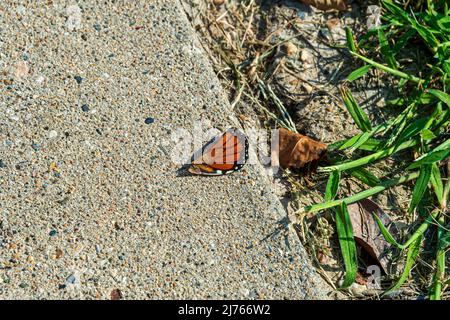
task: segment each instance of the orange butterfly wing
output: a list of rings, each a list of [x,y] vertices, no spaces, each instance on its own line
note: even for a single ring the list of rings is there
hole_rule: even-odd
[[[228,130],[221,136],[215,138],[203,147],[201,156],[193,160],[191,165],[188,170],[193,174],[214,175],[220,175],[239,170],[246,163],[248,156],[248,141],[244,134],[233,128]]]

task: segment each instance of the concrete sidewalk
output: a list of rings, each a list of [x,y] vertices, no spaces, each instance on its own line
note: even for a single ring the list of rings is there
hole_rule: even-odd
[[[111,295],[127,299],[188,298],[234,298],[285,299],[326,298],[327,288],[311,267],[309,260],[294,231],[288,228],[286,213],[271,190],[260,165],[247,165],[244,170],[228,176],[210,178],[178,175],[179,165],[171,162],[171,152],[176,146],[170,137],[179,128],[191,131],[195,120],[206,119],[214,126],[222,129],[236,122],[217,79],[178,1],[116,1],[108,5],[91,1],[64,2],[58,1],[7,1],[0,4],[0,208],[0,298],[90,298],[109,299]]]

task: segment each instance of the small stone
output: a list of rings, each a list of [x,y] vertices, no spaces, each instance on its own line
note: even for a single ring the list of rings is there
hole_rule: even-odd
[[[63,251],[61,249],[57,248],[55,251],[55,258],[58,259],[62,257],[63,255]]]
[[[36,83],[38,84],[42,84],[44,82],[45,78],[45,77],[41,75],[36,78]]]
[[[95,249],[97,254],[101,253],[101,247],[99,245],[95,245]]]
[[[49,236],[52,237],[56,236],[57,235],[57,231],[56,230],[52,230],[49,232]]]
[[[118,300],[122,299],[123,296],[122,295],[121,291],[118,289],[113,289],[111,292],[110,296],[111,300]]]
[[[77,75],[78,76],[74,76],[74,78],[78,84],[81,84],[83,79],[82,77]]]
[[[57,137],[58,135],[57,131],[55,130],[51,130],[48,134],[49,139],[53,139]]]
[[[31,145],[34,150],[37,151],[40,149],[40,145],[36,143],[34,143]]]
[[[300,56],[301,61],[308,64],[313,64],[313,57],[311,53],[307,50],[302,50]]]
[[[380,7],[376,5],[369,5],[367,8],[366,13],[367,17],[366,22],[367,27],[369,30],[373,28],[375,28],[381,25],[381,7]]]
[[[312,86],[310,86],[310,85],[306,83],[302,83],[302,86],[308,94],[311,94],[313,90]]]
[[[330,40],[332,39],[330,31],[329,32],[328,28],[321,28],[319,31],[319,36],[320,36],[325,39]]]
[[[83,104],[81,108],[83,112],[88,112],[90,110],[87,104]]]
[[[298,50],[296,45],[291,42],[287,41],[289,42],[284,43],[282,48],[284,52],[285,52],[287,56],[295,56]]]
[[[145,119],[145,123],[147,124],[151,124],[154,123],[154,118],[149,117]]]
[[[307,18],[308,14],[307,12],[303,11],[299,11],[298,10],[297,15],[301,20],[305,20]]]
[[[217,6],[219,6],[225,3],[225,0],[213,0],[213,4]]]
[[[73,274],[69,276],[66,280],[67,283],[69,284],[73,284],[77,281],[76,280],[75,274],[74,276]]]
[[[15,76],[18,78],[22,78],[29,74],[29,69],[28,65],[26,61],[21,61],[17,63],[15,67]]]
[[[360,298],[364,297],[364,293],[367,289],[367,287],[363,285],[360,285],[356,283],[353,283],[349,288],[353,295]]]
[[[60,284],[58,287],[58,289],[62,290],[66,288],[66,285],[64,284]]]
[[[20,283],[19,286],[19,287],[24,289],[28,287],[28,284],[24,283]]]
[[[93,25],[93,28],[97,31],[101,31],[101,25],[97,23]]]
[[[3,162],[4,161],[0,159],[0,168],[5,168],[8,166]]]

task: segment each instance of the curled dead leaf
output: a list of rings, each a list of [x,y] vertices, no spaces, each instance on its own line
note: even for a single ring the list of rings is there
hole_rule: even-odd
[[[377,214],[377,215],[389,231],[394,237],[398,236],[398,231],[395,225],[386,213],[374,202],[368,199],[364,199],[348,205],[348,210],[353,230],[354,237],[356,241],[372,258],[376,259],[385,272],[388,273],[390,262],[388,256],[393,249],[391,245],[385,240],[372,214]]]
[[[313,6],[321,10],[329,10],[333,9],[342,11],[347,9],[347,1],[345,0],[300,0],[302,3]]]
[[[301,168],[310,162],[319,160],[325,152],[327,148],[327,145],[316,141],[308,137],[280,127],[279,132],[279,136],[278,157],[280,166],[284,168]]]

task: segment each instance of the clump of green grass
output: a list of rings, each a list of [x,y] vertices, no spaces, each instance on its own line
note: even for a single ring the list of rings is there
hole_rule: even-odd
[[[446,274],[446,263],[445,254],[449,248],[449,212],[447,204],[450,187],[450,166],[449,162],[450,150],[449,130],[450,126],[450,97],[448,93],[450,82],[450,12],[447,1],[421,1],[414,7],[387,0],[382,2],[383,8],[382,24],[356,40],[349,29],[346,30],[348,50],[362,65],[349,75],[341,90],[343,102],[361,132],[357,136],[332,144],[329,149],[333,165],[318,168],[319,172],[329,173],[325,202],[305,207],[303,212],[312,213],[332,208],[335,213],[336,226],[346,271],[343,287],[348,287],[355,281],[357,266],[356,248],[347,209],[347,205],[401,184],[415,182],[408,209],[405,214],[412,215],[418,226],[403,244],[397,242],[378,218],[375,218],[386,240],[395,247],[407,251],[406,263],[402,275],[389,289],[387,293],[397,289],[406,281],[421,252],[424,240],[435,249],[434,273],[430,279],[428,295],[430,299],[441,299],[444,288],[450,284]],[[395,83],[398,98],[388,103],[398,112],[384,123],[374,126],[349,90],[350,83],[365,75],[372,69],[376,69]],[[383,180],[376,176],[366,167],[401,152],[409,151],[410,158],[398,160]],[[338,193],[340,180],[346,176],[352,176],[368,186],[366,190],[340,199],[335,199]],[[436,237],[424,236],[434,230]]]

